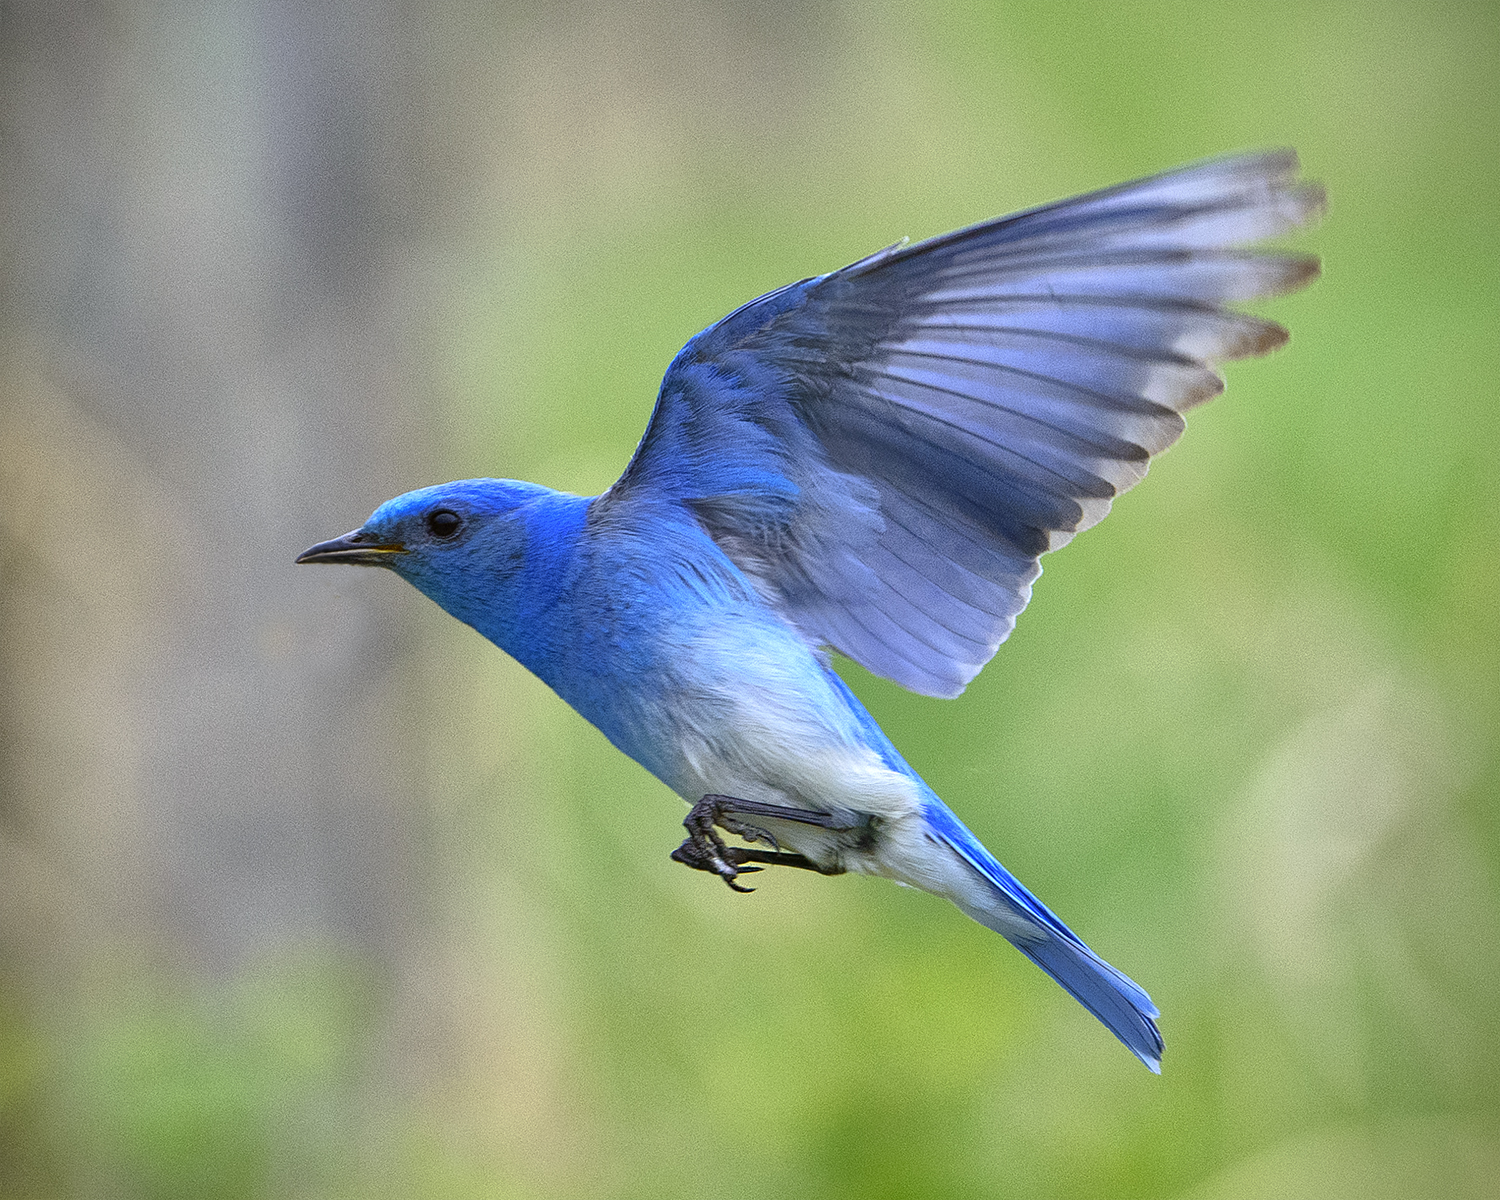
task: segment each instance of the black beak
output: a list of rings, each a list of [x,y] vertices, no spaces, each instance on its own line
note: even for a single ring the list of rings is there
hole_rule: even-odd
[[[389,566],[392,556],[406,553],[406,548],[400,543],[376,543],[360,528],[338,538],[315,544],[296,557],[295,564],[324,563],[354,565]]]

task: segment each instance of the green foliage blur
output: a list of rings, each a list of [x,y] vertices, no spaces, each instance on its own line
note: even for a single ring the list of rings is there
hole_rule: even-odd
[[[1331,197],[1325,224],[1296,242],[1323,255],[1326,275],[1307,292],[1261,307],[1294,333],[1278,355],[1227,367],[1228,388],[1106,522],[1051,559],[1011,640],[959,701],[924,700],[850,667],[845,674],[910,761],[1017,875],[1159,1003],[1168,1052],[1155,1079],[1083,1010],[1000,940],[933,898],[874,880],[767,874],[748,898],[670,864],[683,806],[520,668],[393,579],[363,575],[326,586],[375,593],[407,635],[400,751],[410,765],[415,897],[393,961],[317,937],[268,948],[226,972],[200,972],[161,951],[160,930],[89,952],[82,988],[39,1004],[35,986],[0,988],[0,1193],[7,1197],[771,1197],[1278,1198],[1443,1200],[1493,1195],[1500,1172],[1500,291],[1500,15],[1492,4],[1082,3],[590,8],[434,17],[434,41],[506,47],[512,62],[489,203],[476,206],[427,300],[434,374],[418,396],[428,469],[326,514],[327,537],[355,524],[384,496],[446,478],[498,474],[593,493],[614,479],[643,428],[662,370],[685,338],[751,296],[890,244],[1231,149],[1292,144]]]

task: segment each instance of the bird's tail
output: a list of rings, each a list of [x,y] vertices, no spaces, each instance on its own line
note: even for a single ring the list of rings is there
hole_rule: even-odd
[[[970,891],[954,900],[969,917],[1001,934],[1054,979],[1095,1016],[1153,1072],[1159,1073],[1164,1044],[1154,1020],[1160,1013],[1146,992],[1092,951],[1005,868],[935,796],[924,811],[930,828],[988,885],[987,896]]]

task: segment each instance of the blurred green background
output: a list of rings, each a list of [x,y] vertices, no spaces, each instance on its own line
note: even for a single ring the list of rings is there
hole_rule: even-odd
[[[1500,17],[1493,3],[639,4],[245,0],[81,3],[15,0],[0,9],[0,1188],[3,1197],[863,1197],[1467,1198],[1494,1195],[1500,1174],[1500,318]],[[1011,641],[960,701],[923,700],[851,669],[849,678],[910,760],[1020,877],[1160,1003],[1168,1052],[1158,1080],[1018,954],[935,899],[877,881],[769,875],[750,898],[670,864],[683,806],[513,663],[391,577],[292,568],[303,546],[352,527],[388,495],[444,479],[491,473],[595,492],[617,474],[644,425],[661,371],[687,336],[755,294],[887,245],[1230,149],[1292,143],[1331,195],[1317,286],[1263,308],[1295,333],[1273,359],[1231,365],[1228,389],[1108,521],[1053,559]]]

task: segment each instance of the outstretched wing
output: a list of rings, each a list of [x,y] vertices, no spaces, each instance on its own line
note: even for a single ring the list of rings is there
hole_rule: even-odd
[[[915,692],[956,696],[994,654],[1028,600],[1040,557],[1100,520],[1184,429],[1181,413],[1223,390],[1213,363],[1274,349],[1288,337],[1280,326],[1223,306],[1298,289],[1319,271],[1315,257],[1242,249],[1312,221],[1324,207],[1321,187],[1297,181],[1297,156],[1286,149],[1210,161],[878,253],[839,271],[782,288],[746,305],[690,340],[667,371],[649,427],[624,475],[601,500],[605,510],[666,502],[688,506],[730,557],[811,643],[828,645]]]

